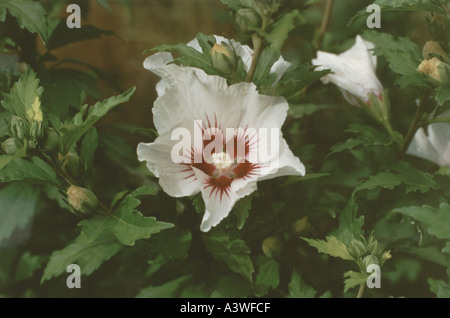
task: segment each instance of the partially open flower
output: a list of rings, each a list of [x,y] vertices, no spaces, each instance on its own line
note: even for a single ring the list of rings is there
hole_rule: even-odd
[[[432,83],[436,85],[440,85],[445,82],[449,82],[450,72],[450,65],[441,61],[438,57],[434,57],[430,59],[422,61],[417,70],[419,72],[425,75]]]
[[[281,128],[287,115],[288,105],[284,97],[265,96],[258,93],[255,85],[251,83],[240,83],[228,87],[225,79],[217,76],[210,76],[198,69],[170,64],[171,56],[165,53],[158,53],[146,59],[144,66],[162,78],[164,86],[159,86],[159,96],[154,105],[153,112],[153,120],[159,136],[153,143],[140,143],[137,150],[139,161],[147,161],[147,167],[157,177],[162,188],[166,193],[174,197],[190,196],[201,192],[206,208],[200,229],[206,232],[227,216],[236,202],[256,190],[256,182],[262,180],[284,175],[304,175],[305,168],[298,158],[293,155],[281,133]]]
[[[411,155],[423,158],[431,161],[442,167],[443,166],[450,166],[450,124],[446,123],[434,123],[427,126],[427,134],[423,128],[421,128],[417,131],[411,143],[408,148],[407,153]],[[446,114],[450,116],[450,113]]]
[[[351,104],[356,106],[360,106],[361,101],[365,103],[369,103],[369,95],[372,93],[381,98],[383,91],[383,87],[375,73],[377,62],[377,58],[373,55],[371,51],[374,47],[373,43],[363,40],[360,36],[356,36],[356,41],[352,48],[338,55],[320,51],[317,52],[317,58],[312,60],[312,64],[317,66],[316,71],[330,69],[333,73],[327,75],[321,78],[322,82],[326,84],[331,82],[338,86],[346,100]]]

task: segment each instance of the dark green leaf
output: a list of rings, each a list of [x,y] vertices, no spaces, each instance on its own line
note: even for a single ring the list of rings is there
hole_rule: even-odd
[[[239,200],[233,210],[234,212],[237,216],[237,226],[240,231],[244,226],[247,219],[249,215],[249,211],[251,210],[253,196],[249,195]]]
[[[41,256],[35,255],[32,256],[30,252],[25,252],[20,259],[16,269],[14,278],[15,282],[30,278],[32,277],[36,270],[40,269],[43,265],[45,258]]]
[[[313,298],[316,296],[317,292],[315,289],[305,284],[301,277],[298,273],[294,271],[292,275],[291,280],[288,286],[289,290],[289,298]]]
[[[139,294],[135,297],[140,298],[172,298],[177,296],[176,292],[177,293],[183,286],[193,275],[186,275],[178,278],[174,280],[159,286],[150,286],[141,290]]]
[[[65,123],[61,129],[62,135],[61,139],[63,148],[63,154],[67,153],[78,140],[100,119],[107,114],[110,110],[119,105],[128,101],[135,91],[134,87],[124,93],[118,96],[111,97],[104,101],[96,103],[96,104],[88,109],[87,105],[84,106],[80,113],[78,113],[72,121],[68,123]],[[82,118],[86,115],[86,119]]]
[[[67,268],[70,264],[78,264],[80,267],[82,275],[89,275],[101,266],[104,262],[108,260],[120,251],[124,247],[110,234],[103,235],[92,241],[88,240],[85,235],[81,234],[74,242],[60,250],[53,252],[41,278],[41,284],[55,276],[58,276],[66,272]]]
[[[295,22],[299,19],[300,15],[299,10],[294,10],[285,15],[274,24],[270,33],[267,37],[266,37],[272,48],[276,51],[280,52],[284,44],[287,39],[289,34],[295,27]]]
[[[103,35],[115,35],[114,31],[100,29],[92,25],[85,25],[81,28],[68,28],[64,19],[55,29],[49,39],[47,47],[48,50],[52,50],[66,45],[72,43],[99,38]]]
[[[396,39],[390,34],[386,33],[371,31],[373,32],[366,32],[364,37],[375,44],[374,54],[378,56],[382,56],[387,60],[392,71],[398,75],[396,82],[402,89],[410,85],[422,87],[428,87],[425,77],[416,70],[423,59],[417,45],[407,38],[403,37]]]
[[[255,281],[255,294],[257,297],[261,297],[265,295],[269,292],[270,288],[274,289],[278,287],[280,278],[279,272],[280,268],[279,264],[272,258],[262,257],[257,260],[258,270]]]
[[[207,249],[212,255],[217,260],[225,262],[231,270],[245,277],[248,281],[252,282],[252,273],[255,271],[251,260],[248,254],[250,254],[250,249],[244,241],[240,239],[231,240],[229,236],[225,233],[219,231],[211,232],[203,235],[203,240]]]
[[[31,161],[24,159],[17,159],[13,161],[0,171],[0,181],[3,182],[21,181],[24,180],[32,182],[58,184],[58,180],[56,174],[50,166],[43,161],[37,157],[33,157]]]
[[[11,15],[17,19],[17,21],[22,29],[26,28],[26,29],[32,33],[39,33],[44,43],[47,42],[48,34],[46,16],[46,12],[42,5],[39,2],[31,0],[0,0],[0,21],[4,22],[6,18],[6,11],[8,11]]]
[[[439,104],[441,106],[445,103],[449,101],[450,101],[450,87],[448,86],[441,86],[436,89],[436,100]]]

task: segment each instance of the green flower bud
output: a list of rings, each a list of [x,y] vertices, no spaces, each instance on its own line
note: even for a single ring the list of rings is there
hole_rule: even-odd
[[[30,128],[30,134],[31,138],[37,141],[39,141],[44,135],[44,128],[42,122],[43,121],[33,121]]]
[[[47,128],[46,131],[46,136],[42,147],[44,151],[50,152],[54,152],[58,150],[59,146],[60,137],[58,133],[52,128]]]
[[[279,10],[280,5],[279,1],[275,0],[254,0],[254,7],[257,12],[263,17],[269,17],[273,14]]]
[[[274,258],[276,258],[280,256],[282,248],[282,243],[281,241],[278,237],[272,236],[265,239],[262,244],[262,249],[264,253],[267,257]]]
[[[252,32],[260,27],[262,22],[260,16],[253,9],[247,8],[242,8],[237,11],[235,18],[236,23],[242,32]]]
[[[13,115],[11,118],[10,125],[10,131],[13,136],[20,140],[24,138],[25,136],[26,127],[24,121],[19,117]]]
[[[357,259],[365,254],[366,254],[366,248],[364,243],[358,240],[354,239],[349,243],[349,244],[347,248],[349,253],[353,258]]]
[[[293,223],[292,227],[292,231],[296,234],[306,231],[311,228],[311,226],[308,220],[308,216],[307,218],[306,216],[301,219],[300,219]]]
[[[237,60],[235,52],[232,48],[222,41],[222,44],[214,44],[210,54],[211,54],[212,64],[217,70],[225,74],[232,74],[236,70],[237,64]]]
[[[2,143],[1,146],[4,152],[9,155],[15,155],[17,151],[19,148],[19,146],[18,146],[15,138],[9,138]]]
[[[58,154],[58,158],[61,164],[62,169],[64,170],[70,175],[76,179],[80,177],[81,173],[81,161],[78,155],[72,152],[70,152],[64,157],[60,154]]]
[[[74,209],[78,214],[86,216],[91,214],[95,212],[95,211],[98,206],[98,200],[96,196],[93,192],[88,189],[75,186],[71,185],[67,191],[67,198],[69,203]]]
[[[373,255],[369,255],[365,257],[364,258],[362,262],[365,269],[370,265],[374,264],[376,265],[380,265],[379,261],[377,257]]]

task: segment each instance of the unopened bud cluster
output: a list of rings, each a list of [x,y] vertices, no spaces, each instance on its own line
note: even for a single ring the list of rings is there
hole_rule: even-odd
[[[356,260],[361,269],[365,270],[369,265],[373,264],[381,266],[385,263],[384,262],[391,258],[390,251],[384,251],[379,245],[379,244],[372,234],[367,241],[363,236],[361,239],[362,240],[354,239],[347,245],[348,253]]]

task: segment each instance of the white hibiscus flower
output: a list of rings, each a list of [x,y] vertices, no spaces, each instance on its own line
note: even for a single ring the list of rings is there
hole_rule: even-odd
[[[227,216],[236,202],[256,190],[257,181],[284,175],[305,175],[305,167],[289,148],[280,131],[287,115],[288,105],[283,97],[266,96],[258,94],[255,85],[250,83],[241,83],[229,86],[223,78],[216,76],[210,76],[199,69],[168,64],[172,59],[172,55],[165,53],[158,53],[146,59],[143,66],[163,78],[158,88],[158,97],[153,107],[154,124],[160,136],[152,143],[142,143],[138,145],[137,153],[140,161],[146,161],[148,169],[158,177],[162,190],[174,197],[190,196],[201,192],[206,208],[200,228],[205,233]],[[238,129],[237,134],[229,134],[227,129]],[[238,55],[242,54],[236,47],[236,42],[231,42]],[[268,135],[260,134],[261,129],[269,129]],[[267,156],[261,156],[261,151],[266,152]],[[197,141],[200,134],[200,145]],[[240,48],[247,50],[244,45]]]
[[[450,124],[446,123],[435,123],[428,125],[426,134],[424,128],[421,128],[417,131],[411,143],[408,148],[407,153],[411,155],[423,158],[431,161],[442,167],[443,166],[450,166]],[[446,114],[450,116],[450,113]]]
[[[352,105],[359,106],[361,101],[368,103],[370,92],[381,98],[383,91],[383,87],[375,73],[377,63],[377,59],[370,50],[374,49],[374,44],[364,40],[358,35],[355,43],[352,48],[338,55],[320,51],[317,52],[317,58],[312,60],[312,64],[318,66],[315,71],[330,69],[333,73],[327,75],[321,78],[322,82],[326,84],[331,82],[338,86],[346,100]]]

